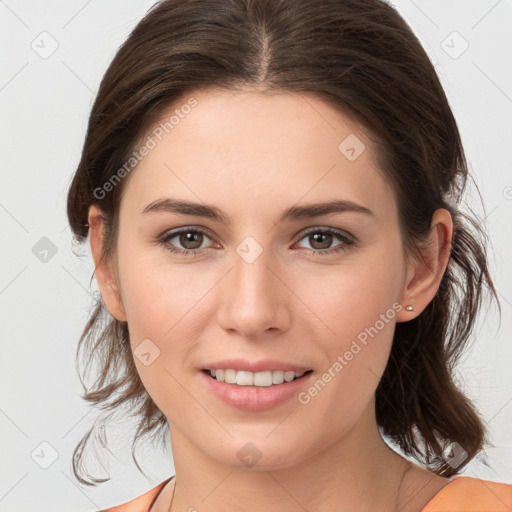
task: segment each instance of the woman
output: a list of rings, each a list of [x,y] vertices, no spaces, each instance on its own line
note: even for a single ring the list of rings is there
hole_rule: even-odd
[[[110,411],[129,404],[140,421],[135,440],[157,431],[171,438],[176,475],[135,500],[108,511],[197,511],[264,510],[364,511],[511,510],[512,485],[457,475],[488,443],[483,422],[470,400],[453,384],[452,365],[464,349],[486,289],[496,296],[487,265],[483,233],[459,207],[468,171],[457,125],[431,62],[407,24],[391,6],[379,0],[168,0],[158,3],[135,28],[107,70],[92,111],[81,160],[68,194],[68,219],[79,242],[89,237],[101,297],[78,346],[101,370],[84,397]],[[75,450],[74,473],[83,484],[102,481],[81,475],[82,454],[93,428]],[[391,449],[384,439],[395,443],[402,453]]]

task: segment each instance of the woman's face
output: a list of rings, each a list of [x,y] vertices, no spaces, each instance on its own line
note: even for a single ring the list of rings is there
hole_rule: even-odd
[[[394,193],[377,169],[372,144],[363,129],[310,94],[274,94],[255,92],[201,91],[191,95],[195,100],[193,108],[182,108],[189,96],[162,117],[164,123],[175,113],[172,129],[155,126],[145,137],[148,152],[130,177],[122,198],[116,261],[122,305],[138,371],[147,392],[171,423],[171,431],[199,451],[224,464],[241,467],[255,460],[261,468],[287,467],[305,460],[348,435],[361,422],[372,418],[374,392],[388,360],[395,323],[400,317],[408,273],[399,227],[397,205]],[[207,369],[251,370],[255,373],[224,372],[225,379],[238,378],[241,384],[255,378],[264,386],[247,386],[212,380]],[[298,380],[268,386],[272,377],[278,383],[285,375],[278,370],[305,372]],[[172,202],[191,203],[175,210]],[[336,202],[336,208],[316,206]]]

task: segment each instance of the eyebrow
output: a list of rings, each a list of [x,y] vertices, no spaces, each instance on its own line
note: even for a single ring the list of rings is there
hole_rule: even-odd
[[[312,218],[329,214],[351,212],[358,213],[374,217],[373,212],[367,208],[363,206],[348,200],[334,200],[326,202],[314,203],[298,206],[293,206],[285,210],[280,218],[279,222],[290,221],[295,221]],[[215,206],[169,198],[164,198],[152,202],[143,209],[141,214],[145,214],[153,212],[165,212],[183,215],[205,217],[229,226],[231,223],[228,216]]]

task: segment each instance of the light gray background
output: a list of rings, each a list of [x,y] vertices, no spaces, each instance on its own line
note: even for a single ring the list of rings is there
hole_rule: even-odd
[[[130,456],[130,430],[112,428],[114,458],[110,462],[111,481],[93,490],[80,487],[71,475],[70,458],[73,449],[96,415],[80,398],[81,388],[75,369],[75,349],[97,287],[88,285],[94,269],[87,244],[80,259],[74,255],[65,213],[66,190],[79,159],[91,105],[102,76],[116,50],[154,1],[150,0],[57,0],[43,1],[0,0],[0,169],[1,175],[0,198],[0,324],[2,344],[0,402],[0,512],[93,511],[132,499],[174,474],[170,450],[162,454],[149,446],[139,458],[149,475],[149,480],[138,472]],[[508,0],[397,0],[395,4],[422,42],[434,62],[458,121],[471,169],[483,195],[486,211],[482,212],[492,243],[491,264],[504,309],[500,326],[495,313],[483,314],[473,347],[463,359],[457,378],[485,416],[496,448],[487,451],[492,470],[474,460],[464,474],[497,481],[512,482],[512,338],[512,247],[510,226],[512,218],[512,70],[509,59],[512,48],[512,2]],[[40,252],[49,245],[44,236],[52,242],[56,254]]]

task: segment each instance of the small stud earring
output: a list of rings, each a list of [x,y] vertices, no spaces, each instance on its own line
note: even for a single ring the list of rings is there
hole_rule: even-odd
[[[414,309],[412,305],[407,305],[405,308],[406,311],[413,311]]]

